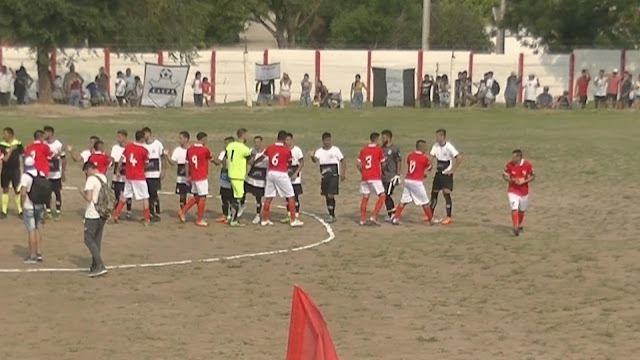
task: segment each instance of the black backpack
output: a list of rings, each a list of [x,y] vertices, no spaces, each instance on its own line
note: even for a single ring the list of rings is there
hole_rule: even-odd
[[[30,191],[28,192],[28,196],[31,201],[34,205],[44,205],[48,204],[51,198],[52,189],[49,180],[38,172],[36,176],[29,173],[26,173],[33,179]]]
[[[497,96],[500,92],[500,86],[496,80],[494,79],[492,86],[492,87],[491,91],[494,96]]]

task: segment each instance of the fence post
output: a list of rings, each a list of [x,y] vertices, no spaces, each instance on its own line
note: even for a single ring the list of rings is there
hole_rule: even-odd
[[[319,50],[316,50],[315,53],[315,78],[316,84],[319,79],[320,79],[321,71],[321,55]]]
[[[162,49],[157,52],[157,61],[158,65],[163,65],[164,61],[164,57]]]
[[[372,62],[372,51],[370,48],[367,53],[367,64],[366,85],[367,89],[366,94],[366,101],[370,103],[371,95],[371,82]]]
[[[269,53],[268,49],[265,49],[263,53],[263,64],[266,65],[269,63]]]
[[[0,68],[3,64],[3,44],[0,43]]]
[[[421,84],[423,76],[423,59],[424,53],[422,49],[418,50],[417,62],[416,87],[417,90],[416,95],[416,100],[420,101],[421,93]]]
[[[568,87],[569,97],[571,100],[574,96],[574,84],[575,64],[575,55],[573,51],[570,53],[569,60],[569,82]]]
[[[111,75],[110,68],[110,50],[107,46],[107,48],[104,48],[104,66],[106,74]],[[106,85],[107,92],[110,93],[110,87],[111,81],[109,80]]]
[[[517,100],[519,104],[522,103],[523,89],[522,81],[524,80],[524,54],[520,52],[518,60],[518,77],[520,80],[518,84],[518,89]]]
[[[57,73],[57,50],[58,49],[54,48],[51,50],[50,57],[50,70],[52,81],[56,81],[55,80]]]
[[[624,73],[626,69],[626,49],[622,49],[621,51],[620,60],[620,74],[624,74]]]
[[[215,104],[216,86],[216,51],[212,49],[211,55],[210,72],[211,94],[211,101],[214,105]]]
[[[474,58],[474,53],[470,51],[469,56],[468,73],[468,77],[469,79],[473,79]]]

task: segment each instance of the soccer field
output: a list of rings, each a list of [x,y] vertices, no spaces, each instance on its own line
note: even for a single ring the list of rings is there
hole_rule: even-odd
[[[118,129],[135,130],[148,125],[170,151],[177,143],[177,131],[208,132],[210,149],[221,151],[222,139],[241,127],[271,143],[280,129],[289,130],[305,153],[320,146],[322,132],[329,131],[347,158],[347,176],[337,199],[337,222],[332,225],[336,240],[309,250],[267,256],[153,268],[115,269],[102,278],[90,279],[82,272],[0,274],[0,359],[283,359],[286,352],[292,284],[303,286],[321,309],[341,359],[633,359],[640,353],[640,307],[638,285],[640,274],[640,193],[637,151],[640,132],[637,112],[599,111],[452,110],[424,111],[417,109],[312,110],[268,108],[228,108],[165,110],[76,109],[33,106],[0,110],[0,127],[12,126],[18,138],[28,144],[34,129],[54,125],[58,138],[82,151],[91,135],[101,136],[110,150]],[[403,155],[412,150],[417,139],[434,142],[436,128],[446,128],[451,142],[465,155],[455,178],[452,225],[431,227],[420,222],[421,209],[408,205],[403,214],[404,226],[358,227],[359,175],[355,166],[357,153],[372,131],[391,129]],[[132,221],[106,227],[103,256],[107,265],[151,263],[227,256],[291,248],[327,239],[324,226],[306,215],[304,229],[294,229],[281,224],[265,229],[249,225],[237,230],[216,223],[207,228],[179,224],[174,214],[178,204],[177,196],[162,195],[163,221],[147,229]],[[91,259],[82,239],[83,202],[75,190],[64,191],[62,221],[47,223],[44,235],[45,263],[37,266],[56,268],[88,267]],[[502,169],[516,147],[533,163],[537,178],[531,185],[530,204],[521,237],[513,237]],[[0,268],[27,269],[22,263],[27,244],[23,223],[15,215],[0,221]],[[303,175],[302,210],[325,216],[325,201],[319,194],[319,169],[308,160]],[[66,186],[81,186],[84,178],[79,165],[70,162]],[[207,218],[212,219],[220,213],[220,200],[209,199]],[[168,170],[162,191],[174,191],[174,170]],[[210,173],[210,194],[218,193],[218,168]],[[253,203],[249,202],[244,222],[254,217]],[[442,196],[435,216],[444,216]],[[281,209],[271,216],[276,220],[285,213]]]

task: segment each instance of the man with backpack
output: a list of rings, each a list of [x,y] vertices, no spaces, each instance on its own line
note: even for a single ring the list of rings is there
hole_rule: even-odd
[[[92,263],[89,272],[89,277],[96,277],[106,274],[107,270],[101,258],[101,245],[104,227],[106,222],[109,218],[112,210],[115,204],[115,196],[108,186],[106,176],[98,170],[94,162],[89,161],[84,164],[83,169],[86,175],[86,182],[81,193],[84,199],[87,203],[84,216],[84,241],[92,256]]]
[[[26,157],[24,161],[25,172],[21,176],[20,186],[22,190],[21,195],[23,214],[23,222],[28,232],[29,244],[29,255],[24,262],[26,264],[36,264],[43,261],[42,252],[42,239],[41,228],[44,223],[45,205],[49,203],[51,196],[51,185],[44,172],[37,170],[35,166],[35,160],[31,157]]]

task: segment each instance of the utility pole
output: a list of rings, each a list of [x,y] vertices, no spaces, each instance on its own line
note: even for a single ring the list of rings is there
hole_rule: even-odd
[[[504,26],[500,23],[496,40],[496,54],[504,54],[505,50],[505,33]],[[506,0],[501,0],[499,10],[495,20],[499,23],[503,22],[506,9]]]
[[[421,45],[422,50],[429,50],[430,25],[431,7],[431,0],[423,0],[423,8],[422,31],[422,47]]]

